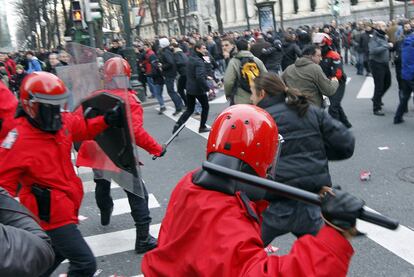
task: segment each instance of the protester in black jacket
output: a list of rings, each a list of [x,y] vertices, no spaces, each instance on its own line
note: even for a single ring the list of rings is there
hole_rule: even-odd
[[[54,263],[54,253],[50,243],[50,239],[38,224],[31,213],[6,193],[7,192],[0,187],[0,276],[5,277],[13,277],[17,276],[21,277],[38,276],[44,273]]]
[[[179,114],[182,111],[183,103],[179,95],[175,90],[174,85],[175,79],[177,75],[177,69],[174,57],[174,53],[170,48],[170,41],[166,38],[161,38],[159,41],[160,46],[159,55],[159,60],[161,64],[162,74],[165,80],[165,84],[167,89],[167,91],[175,106],[175,112],[172,114],[175,116]]]
[[[279,133],[283,136],[284,142],[281,147],[280,157],[270,175],[275,180],[310,192],[322,194],[331,190],[332,183],[328,166],[328,160],[340,160],[350,158],[353,154],[355,141],[351,132],[343,125],[334,119],[324,110],[310,104],[309,100],[301,93],[295,89],[287,88],[281,79],[274,73],[264,73],[255,79],[252,89],[252,95],[251,99],[253,103],[269,112],[275,120],[278,126]],[[262,236],[265,245],[269,244],[275,237],[291,232],[298,237],[307,234],[316,234],[319,230],[323,223],[320,213],[320,208],[316,206],[281,197],[278,201],[272,202],[263,215]]]
[[[286,34],[285,37],[285,41],[282,46],[283,51],[282,66],[282,70],[284,71],[287,67],[295,62],[297,58],[301,56],[301,51],[299,47],[296,43],[296,35],[292,34]]]
[[[207,75],[206,66],[204,58],[205,53],[207,50],[205,44],[199,41],[194,45],[194,51],[190,57],[187,66],[187,82],[186,86],[187,92],[187,109],[181,116],[178,120],[173,129],[173,133],[178,130],[180,126],[186,122],[189,117],[193,114],[195,107],[195,100],[197,99],[200,103],[202,107],[201,118],[200,122],[199,133],[207,132],[211,129],[206,126],[209,109],[209,105],[208,98],[206,93],[210,89],[207,82]]]
[[[281,63],[283,56],[282,48],[282,44],[280,40],[275,40],[272,46],[267,48],[264,48],[262,51],[263,56],[262,56],[264,59],[264,63],[268,71],[274,72],[277,73],[281,72]]]

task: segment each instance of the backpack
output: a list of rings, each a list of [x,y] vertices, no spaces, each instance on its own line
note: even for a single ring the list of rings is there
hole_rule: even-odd
[[[155,84],[156,84],[160,85],[164,83],[163,77],[162,76],[162,72],[159,66],[158,67],[159,62],[158,58],[154,55],[153,57],[150,57],[150,60],[151,72],[149,76],[149,77],[153,78]]]
[[[244,90],[250,93],[251,93],[250,86],[254,79],[260,75],[260,70],[253,57],[246,57],[239,60],[241,61],[240,68],[240,79],[238,80],[239,86],[240,87]]]
[[[401,71],[402,75],[402,79],[409,81],[413,80],[414,78],[414,34],[410,34],[412,35],[407,36],[402,43],[401,49],[402,69]]]

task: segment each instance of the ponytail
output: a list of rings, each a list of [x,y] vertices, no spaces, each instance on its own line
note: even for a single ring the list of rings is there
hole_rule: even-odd
[[[309,97],[305,95],[298,90],[294,88],[288,88],[285,93],[286,93],[286,104],[291,107],[295,109],[300,117],[302,117],[307,113],[309,106]]]
[[[298,90],[294,88],[288,88],[284,83],[280,77],[275,73],[267,72],[269,73],[264,73],[254,79],[255,86],[257,91],[264,90],[268,96],[275,96],[279,94],[283,94],[286,96],[285,100],[287,105],[291,108],[297,111],[298,115],[302,117],[307,113],[309,106],[309,96],[302,93]]]

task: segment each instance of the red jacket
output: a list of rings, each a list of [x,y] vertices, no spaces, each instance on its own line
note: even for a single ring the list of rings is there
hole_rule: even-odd
[[[0,129],[0,142],[15,125],[14,121],[15,121],[14,117],[18,103],[17,99],[9,89],[0,81],[0,119],[2,122]]]
[[[11,75],[15,75],[16,73],[16,64],[14,60],[10,58],[8,58],[5,63],[6,65],[7,70],[10,74]],[[10,75],[9,78],[11,77]]]
[[[38,206],[35,198],[31,191],[33,183],[51,190],[50,222],[40,221],[42,229],[51,230],[72,223],[78,223],[78,213],[83,195],[82,182],[75,173],[71,159],[72,142],[91,139],[108,127],[101,116],[87,121],[79,114],[62,113],[63,127],[56,134],[44,132],[32,126],[25,117],[21,117],[16,120],[16,126],[3,141],[0,148],[0,186],[6,189],[11,195],[16,196],[16,192],[19,182],[22,186],[19,194],[20,202],[33,213],[38,216]]]
[[[216,276],[232,277],[245,276],[257,277],[262,276],[285,276],[292,277],[333,276],[337,277],[346,276],[353,250],[349,242],[333,228],[323,227],[319,234],[315,237],[309,235],[302,237],[295,242],[289,254],[284,256],[269,255],[265,252],[261,236],[261,227],[257,219],[262,208],[258,202],[247,202],[242,199],[241,195],[231,196],[211,190],[207,190],[192,183],[192,172],[181,180],[173,191],[160,231],[157,248],[145,254],[142,263],[142,272],[146,277],[183,276],[195,276],[199,277]],[[246,206],[250,206],[251,213],[247,210]],[[252,216],[252,212],[257,214]]]
[[[156,59],[157,58],[154,51],[150,49],[148,49],[145,54],[145,57],[143,63],[142,63],[145,69],[145,74],[147,75],[151,75],[152,73],[152,68],[151,61]]]
[[[128,94],[128,100],[125,102],[129,104],[132,121],[132,127],[136,145],[142,148],[152,155],[159,155],[162,151],[162,146],[156,142],[156,140],[149,135],[143,127],[143,110],[141,104],[134,91],[131,90],[127,92]],[[99,147],[95,141],[84,141],[79,150],[76,165],[81,166],[105,170],[118,171],[118,169]],[[103,90],[101,91],[97,91],[96,94],[103,92],[110,92],[115,95],[125,99],[127,93],[123,90]]]

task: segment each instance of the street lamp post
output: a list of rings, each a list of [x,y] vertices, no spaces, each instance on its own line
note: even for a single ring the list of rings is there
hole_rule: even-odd
[[[250,24],[248,10],[248,5],[247,1],[249,0],[244,0],[245,14],[247,25],[247,29],[250,30]]]

